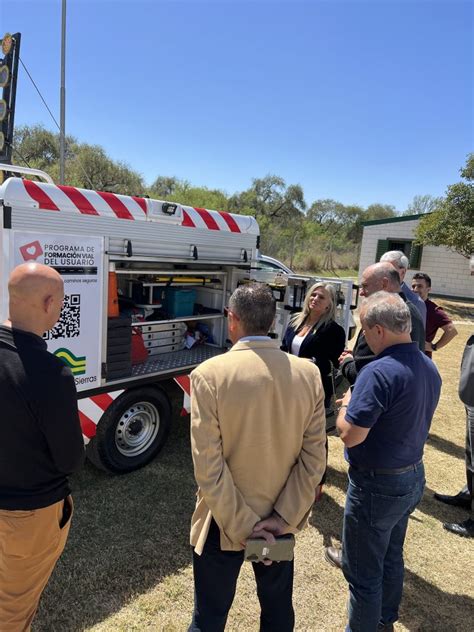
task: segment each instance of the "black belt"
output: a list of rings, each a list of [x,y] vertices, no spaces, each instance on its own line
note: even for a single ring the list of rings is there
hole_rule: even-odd
[[[383,468],[366,468],[361,466],[350,464],[350,467],[357,471],[370,473],[372,475],[385,475],[398,474],[414,470],[416,470],[417,466],[422,465],[422,459],[416,463],[404,467],[396,468],[391,468],[387,469]]]

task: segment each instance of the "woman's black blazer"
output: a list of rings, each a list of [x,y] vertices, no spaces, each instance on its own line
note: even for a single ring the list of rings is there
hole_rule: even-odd
[[[343,327],[333,320],[331,320],[315,331],[309,332],[302,343],[299,352],[299,357],[301,357],[313,359],[320,370],[322,376],[327,376],[331,370],[331,363],[336,369],[339,364],[338,359],[345,347],[345,333]],[[287,328],[283,338],[281,349],[291,354],[291,347],[294,337],[298,333],[291,324]]]

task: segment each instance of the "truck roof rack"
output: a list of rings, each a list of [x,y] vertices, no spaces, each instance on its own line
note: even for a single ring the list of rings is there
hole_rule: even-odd
[[[0,164],[0,171],[19,174],[33,175],[43,179],[46,183],[54,184],[53,179],[45,172],[39,169],[23,167],[1,163]]]

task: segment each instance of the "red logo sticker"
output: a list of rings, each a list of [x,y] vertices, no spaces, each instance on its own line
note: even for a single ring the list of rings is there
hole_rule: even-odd
[[[43,250],[39,241],[35,241],[24,245],[19,248],[21,254],[25,262],[26,261],[35,260],[43,254]]]

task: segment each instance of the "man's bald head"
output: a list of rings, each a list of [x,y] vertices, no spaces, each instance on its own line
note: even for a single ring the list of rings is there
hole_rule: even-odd
[[[8,288],[10,300],[10,319],[12,326],[36,333],[41,335],[52,327],[58,320],[64,296],[64,285],[61,277],[55,269],[38,263],[30,262],[17,266],[11,273],[8,284]]]
[[[400,277],[398,271],[388,262],[379,262],[367,267],[362,274],[361,283],[361,295],[367,297],[379,291],[398,292],[400,291]]]

